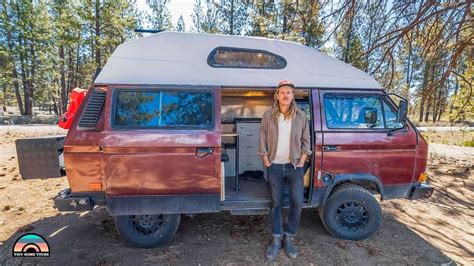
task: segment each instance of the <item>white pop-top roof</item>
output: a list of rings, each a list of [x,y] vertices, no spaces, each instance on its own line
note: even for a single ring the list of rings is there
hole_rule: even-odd
[[[160,84],[236,86],[275,87],[278,81],[284,79],[291,79],[296,87],[347,88],[382,89],[375,79],[366,73],[341,61],[298,43],[264,38],[237,36],[168,32],[162,32],[139,39],[127,42],[118,46],[109,59],[96,79],[95,84]],[[207,60],[212,50],[220,46],[264,50],[283,57],[287,63],[286,67],[282,69],[215,68],[208,65]]]

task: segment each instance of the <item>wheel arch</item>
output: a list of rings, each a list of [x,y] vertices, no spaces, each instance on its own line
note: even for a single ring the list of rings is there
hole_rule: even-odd
[[[370,174],[362,173],[358,173],[354,174],[338,174],[334,175],[333,182],[327,186],[324,192],[320,206],[324,206],[331,193],[335,191],[342,185],[346,183],[351,183],[362,187],[370,191],[375,192],[379,194],[382,200],[385,199],[385,195],[382,183],[378,177]]]

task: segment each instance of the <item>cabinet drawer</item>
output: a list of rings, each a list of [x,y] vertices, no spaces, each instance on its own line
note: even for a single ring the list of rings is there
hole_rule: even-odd
[[[259,143],[257,142],[240,142],[239,145],[239,155],[242,156],[246,157],[247,156],[258,156],[257,151],[258,153]]]
[[[260,123],[237,123],[236,128],[237,132],[248,131],[259,131],[260,129]]]
[[[242,142],[258,142],[259,140],[259,131],[242,131],[244,132],[239,132],[239,141]]]
[[[257,156],[250,156],[248,157],[241,157],[239,160],[239,170],[240,174],[244,172],[245,171],[254,171],[259,170],[263,171],[264,169],[263,161],[262,161],[261,157]]]

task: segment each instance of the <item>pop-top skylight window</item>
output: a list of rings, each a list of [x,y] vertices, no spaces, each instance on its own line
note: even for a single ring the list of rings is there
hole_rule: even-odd
[[[246,68],[269,69],[281,69],[285,67],[287,63],[285,59],[278,55],[262,50],[250,49],[227,47],[217,47],[212,51],[208,57],[208,63],[211,67],[222,68]]]

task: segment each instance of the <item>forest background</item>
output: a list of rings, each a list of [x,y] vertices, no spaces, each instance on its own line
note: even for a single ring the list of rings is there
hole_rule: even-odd
[[[370,74],[388,91],[399,94],[410,101],[410,119],[419,123],[446,121],[450,123],[472,123],[474,119],[474,100],[472,83],[474,75],[473,46],[474,26],[472,1],[449,0],[445,1],[375,0],[364,1],[348,0],[333,1],[325,0],[195,0],[192,16],[192,25],[185,25],[185,20],[181,15],[174,25],[168,6],[171,0],[146,0],[148,11],[138,10],[136,0],[0,0],[0,105],[4,114],[7,106],[16,106],[22,116],[35,116],[35,109],[47,110],[57,115],[66,111],[69,92],[75,87],[88,88],[92,82],[96,70],[104,65],[115,48],[123,42],[142,37],[144,33],[136,33],[135,29],[200,32],[236,35],[257,36],[294,41],[326,53]]]

